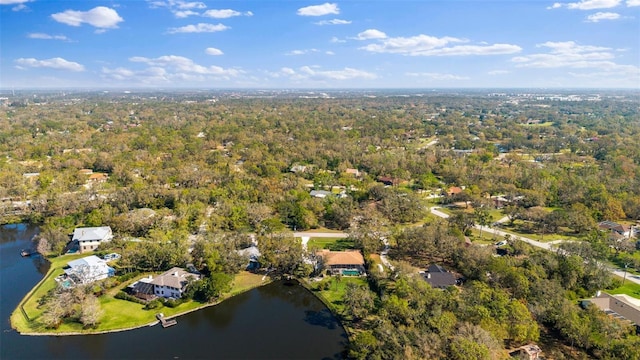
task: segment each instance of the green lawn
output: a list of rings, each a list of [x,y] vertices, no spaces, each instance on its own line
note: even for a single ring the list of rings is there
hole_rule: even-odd
[[[345,238],[310,238],[309,242],[307,243],[307,247],[310,249],[318,248],[316,249],[328,249],[334,251],[340,251],[348,249],[353,249],[355,245],[353,240]]]
[[[55,277],[63,272],[63,268],[70,261],[87,255],[85,254],[73,254],[50,259],[51,263],[50,271],[43,279],[25,298],[21,304],[24,312],[18,307],[11,316],[11,325],[20,332],[33,333],[90,333],[106,331],[120,330],[148,325],[156,321],[155,315],[161,311],[167,318],[195,310],[201,307],[211,305],[193,301],[189,301],[173,308],[161,306],[160,308],[145,310],[144,305],[113,297],[117,292],[136,280],[149,274],[141,275],[107,291],[105,295],[99,297],[100,306],[103,312],[97,329],[84,330],[80,323],[70,321],[62,323],[59,328],[54,330],[46,328],[40,318],[46,308],[38,307],[39,301],[52,289],[56,287]],[[247,272],[240,272],[234,279],[232,289],[221,297],[220,301],[253,288],[269,283],[269,279],[263,280],[263,276]]]
[[[324,301],[327,306],[335,313],[342,314],[344,309],[343,300],[347,284],[350,283],[360,284],[366,286],[367,282],[365,277],[341,277],[338,281],[338,277],[330,277],[317,283],[312,283],[311,287],[315,294]],[[324,283],[329,283],[327,290],[316,290]]]
[[[605,291],[611,294],[624,294],[640,299],[640,284],[637,284],[626,280],[625,284],[619,287],[612,290]]]

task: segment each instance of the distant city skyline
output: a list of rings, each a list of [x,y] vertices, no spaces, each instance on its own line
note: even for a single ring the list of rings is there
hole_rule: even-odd
[[[621,88],[640,89],[640,0],[512,1],[455,0],[449,1],[297,1],[192,1],[170,0],[126,1],[62,1],[0,0],[0,88],[4,90],[32,88],[158,89],[205,88],[353,88]]]

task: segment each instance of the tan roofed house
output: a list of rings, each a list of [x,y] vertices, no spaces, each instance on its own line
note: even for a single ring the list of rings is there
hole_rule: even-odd
[[[149,281],[154,287],[154,294],[157,296],[167,298],[180,298],[186,289],[191,279],[192,280],[200,280],[200,275],[191,273],[179,267],[175,267]]]
[[[89,177],[89,181],[94,182],[106,182],[108,178],[108,175],[104,173],[92,173]]]
[[[366,272],[364,266],[365,262],[363,257],[359,250],[339,251],[332,251],[324,249],[316,253],[323,259],[322,264],[326,268],[333,274],[352,275],[360,275]]]

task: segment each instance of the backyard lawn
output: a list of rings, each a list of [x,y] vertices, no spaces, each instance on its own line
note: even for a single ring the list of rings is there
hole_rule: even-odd
[[[346,238],[332,238],[329,237],[325,238],[311,238],[307,244],[308,248],[311,249],[317,248],[318,249],[328,249],[334,251],[340,251],[348,249],[353,249],[355,244],[353,240]]]
[[[100,308],[103,313],[97,329],[84,329],[80,323],[74,322],[63,322],[57,330],[47,329],[40,319],[45,310],[44,306],[39,308],[39,301],[51,290],[58,286],[54,278],[63,273],[63,269],[69,261],[86,256],[86,254],[75,254],[62,256],[51,259],[51,266],[49,271],[43,279],[25,298],[21,303],[22,309],[18,307],[11,316],[11,325],[20,332],[31,333],[35,332],[46,333],[92,333],[105,331],[122,330],[134,327],[144,326],[155,322],[157,313],[162,312],[166,317],[170,317],[195,310],[201,307],[211,305],[193,301],[188,301],[173,308],[164,306],[146,311],[143,304],[115,298],[114,295],[136,279],[132,279],[123,283],[114,288],[107,290],[106,294],[99,297]],[[232,288],[228,293],[221,296],[220,301],[271,281],[268,279],[263,280],[263,276],[244,271],[235,276]],[[137,276],[138,279],[149,274]]]
[[[330,277],[312,285],[312,289],[315,289],[314,293],[319,296],[332,311],[337,314],[342,314],[344,309],[343,300],[347,284],[353,283],[367,286],[367,281],[365,277]],[[319,290],[323,288],[323,284],[328,283],[327,289]]]
[[[627,281],[625,284],[619,287],[612,290],[605,291],[611,294],[623,294],[628,295],[635,298],[640,299],[640,284],[632,283],[634,282]]]

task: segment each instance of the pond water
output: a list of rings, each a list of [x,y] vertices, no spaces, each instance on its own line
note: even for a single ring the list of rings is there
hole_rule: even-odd
[[[22,336],[10,328],[9,316],[22,298],[42,277],[48,269],[48,263],[36,255],[28,258],[21,258],[20,250],[29,246],[29,239],[38,232],[36,228],[21,224],[0,227],[0,315],[2,319],[2,331],[0,339],[0,359],[221,359],[341,359],[348,343],[346,333],[338,321],[318,299],[300,285],[282,282],[275,282],[237,296],[218,305],[179,317],[177,325],[166,329],[156,326],[112,334],[58,337],[52,336]]]

